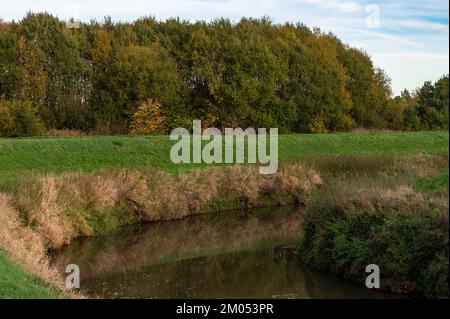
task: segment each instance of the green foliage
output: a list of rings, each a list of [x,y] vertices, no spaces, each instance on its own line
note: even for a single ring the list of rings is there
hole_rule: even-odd
[[[109,17],[102,22],[81,23],[78,29],[68,29],[64,22],[46,13],[28,13],[19,23],[0,23],[0,95],[7,100],[30,101],[35,107],[38,116],[47,129],[68,129],[105,134],[127,134],[132,117],[140,104],[152,97],[161,103],[161,114],[166,118],[164,131],[183,125],[194,118],[203,119],[208,125],[218,127],[278,127],[281,132],[317,132],[348,131],[355,127],[402,129],[448,129],[448,75],[434,84],[429,82],[409,97],[392,97],[389,78],[382,70],[376,69],[367,53],[345,45],[332,34],[326,34],[317,29],[312,30],[301,24],[274,24],[268,19],[241,19],[237,24],[225,19],[193,23],[172,19],[160,22],[152,18],[143,18],[131,23],[113,23]]]
[[[418,176],[446,168],[448,164],[448,157],[445,153],[445,160],[434,157],[428,158],[426,164],[419,159],[415,164],[411,157],[402,159],[388,156],[367,156],[316,158],[313,162],[326,182],[307,204],[303,218],[304,238],[300,246],[300,258],[309,265],[343,275],[363,284],[366,277],[365,267],[370,264],[378,264],[381,272],[381,288],[397,292],[410,293],[431,297],[448,298],[448,260],[449,256],[448,235],[448,172],[416,180]]]
[[[132,117],[141,103],[150,98],[155,98],[167,107],[161,111],[170,118],[175,114],[174,110],[179,102],[177,94],[178,76],[175,64],[164,49],[156,42],[150,47],[134,46],[118,48],[112,60],[110,67],[101,77],[92,98],[92,106],[94,113],[96,125],[105,126],[115,125],[119,127],[119,133],[125,133]]]
[[[308,262],[337,273],[344,274],[348,277],[363,282],[366,275],[365,266],[369,264],[375,264],[380,265],[382,272],[382,284],[384,288],[389,288],[397,292],[406,292],[417,291],[430,297],[448,297],[448,223],[443,222],[438,214],[434,213],[432,208],[411,199],[416,206],[411,206],[398,209],[388,208],[384,210],[370,211],[365,210],[352,214],[345,210],[334,208],[332,203],[326,201],[320,205],[314,204],[308,208],[308,212],[305,216],[306,238],[302,248],[303,256]]]
[[[13,137],[34,136],[39,135],[43,132],[43,127],[31,103],[25,101],[23,102],[13,100],[9,101],[0,100],[0,136],[7,137]]]
[[[425,129],[429,130],[448,129],[449,121],[448,115],[449,109],[449,75],[447,74],[434,83],[429,81],[425,82],[423,86],[417,89],[415,93],[411,95],[408,91],[404,91],[401,96],[396,98],[394,102],[399,108],[404,109],[404,125],[406,129],[412,130]]]

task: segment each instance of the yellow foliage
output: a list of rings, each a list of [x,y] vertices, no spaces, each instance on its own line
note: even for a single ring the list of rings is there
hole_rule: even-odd
[[[140,105],[137,111],[133,114],[132,119],[130,126],[129,133],[133,135],[159,135],[165,133],[165,117],[161,115],[161,106],[159,102],[153,99],[148,99]]]
[[[309,129],[311,133],[325,133],[327,132],[324,120],[322,116],[318,115],[311,120],[311,121],[309,125]]]

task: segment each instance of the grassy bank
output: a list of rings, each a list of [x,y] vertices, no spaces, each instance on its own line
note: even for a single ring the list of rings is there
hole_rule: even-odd
[[[221,168],[209,168],[194,170],[176,175],[156,170],[105,170],[95,173],[66,173],[58,176],[50,175],[17,178],[2,186],[0,199],[0,246],[9,252],[14,260],[19,261],[27,271],[42,278],[47,284],[56,286],[63,290],[62,279],[55,268],[50,266],[45,252],[49,249],[60,248],[79,236],[95,236],[114,230],[123,225],[146,221],[174,220],[191,215],[226,210],[306,202],[311,191],[322,183],[320,178],[312,169],[300,164],[283,164],[275,175],[260,175],[257,166],[232,166]]]
[[[68,173],[61,176],[40,176],[15,180],[14,184],[10,184],[2,206],[18,218],[37,235],[45,247],[58,248],[81,236],[93,236],[105,233],[124,225],[144,221],[154,221],[179,219],[190,215],[227,210],[306,202],[309,194],[316,186],[321,184],[321,179],[314,171],[300,164],[286,164],[281,166],[275,175],[260,175],[256,166],[233,166],[222,168],[210,168],[183,173],[176,176],[156,170],[136,171],[105,171],[90,174]]]
[[[303,221],[305,233],[303,242],[300,246],[300,254],[302,261],[312,266],[342,275],[363,285],[366,277],[365,268],[367,264],[377,264],[380,268],[381,288],[395,292],[430,297],[448,297],[449,248],[448,191],[448,155],[444,153],[434,156],[410,156],[401,158],[389,156],[341,156],[316,160],[315,167],[324,179],[324,186],[313,195],[306,208]]]
[[[64,295],[57,289],[52,288],[40,278],[25,271],[15,262],[14,262],[7,256],[6,252],[0,249],[0,298],[36,298],[40,299],[59,298]]]
[[[58,138],[0,139],[0,184],[8,178],[35,173],[61,173],[70,171],[94,172],[103,169],[144,169],[153,168],[173,173],[183,170],[206,166],[199,164],[191,164],[175,165],[169,160],[170,149],[174,142],[169,140],[168,136],[149,136],[131,137],[109,136],[92,136],[88,137]],[[382,132],[360,134],[352,133],[330,134],[296,134],[279,136],[279,161],[297,161],[303,157],[314,157],[323,154],[357,154],[361,153],[380,154],[431,154],[448,149],[448,132]]]
[[[49,266],[46,250],[68,244],[76,237],[98,235],[130,223],[180,218],[193,214],[233,209],[308,202],[305,218],[306,236],[302,246],[302,254],[304,262],[359,280],[365,273],[358,268],[364,263],[386,262],[393,255],[402,257],[396,262],[387,262],[390,268],[385,273],[389,289],[408,292],[417,291],[430,296],[442,295],[444,279],[448,277],[448,250],[443,249],[442,242],[449,241],[443,230],[448,229],[448,200],[441,191],[448,180],[448,132],[415,132],[409,133],[387,132],[363,134],[282,135],[279,141],[280,170],[274,175],[259,175],[256,166],[206,167],[202,165],[175,165],[170,162],[169,154],[172,143],[167,137],[111,137],[0,139],[0,225],[0,246],[10,254],[10,260],[19,261],[26,272],[42,278],[43,282],[63,289],[61,279],[56,270]],[[11,263],[3,261],[5,273],[12,279],[16,270]],[[376,238],[381,248],[373,250],[375,255],[363,255],[372,250],[373,235],[385,234]],[[420,286],[418,277],[423,282],[434,283],[432,287]],[[423,249],[431,253],[425,257],[416,254]],[[408,263],[416,260],[420,263]],[[443,275],[447,268],[447,277]]]

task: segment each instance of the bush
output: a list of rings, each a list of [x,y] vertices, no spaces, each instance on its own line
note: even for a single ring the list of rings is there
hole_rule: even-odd
[[[0,135],[4,137],[13,137],[34,136],[42,134],[43,130],[43,126],[40,120],[35,113],[33,106],[29,102],[15,101],[9,101],[4,100],[0,102]]]
[[[5,137],[9,136],[11,131],[13,127],[13,119],[10,112],[8,108],[0,102],[0,137]]]
[[[309,125],[309,129],[311,133],[326,133],[327,131],[326,127],[325,126],[325,122],[322,116],[318,115],[319,116],[315,116],[311,121]]]
[[[444,209],[440,209],[429,200],[405,187],[396,190],[384,189],[358,189],[345,187],[331,190],[309,203],[304,218],[305,237],[300,247],[301,259],[308,264],[339,274],[363,284],[366,276],[365,267],[370,264],[376,264],[380,266],[382,288],[400,293],[414,293],[430,297],[448,297],[448,261],[449,257],[448,214]]]
[[[130,134],[135,135],[155,135],[164,134],[165,130],[165,117],[161,115],[161,107],[158,101],[152,99],[148,99],[140,105],[137,111],[133,114],[132,121],[130,125]]]

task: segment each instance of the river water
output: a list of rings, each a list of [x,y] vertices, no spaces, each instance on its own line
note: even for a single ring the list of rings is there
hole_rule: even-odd
[[[278,245],[296,245],[301,237],[300,217],[301,213],[297,208],[285,207],[194,216],[176,221],[168,221],[129,226],[107,236],[77,240],[70,245],[52,253],[52,259],[63,272],[67,264],[76,264],[80,267],[81,289],[89,296],[105,298],[384,298],[388,296],[380,292],[367,289],[363,283],[356,284],[326,273],[307,268],[299,264],[294,255],[279,253]]]

